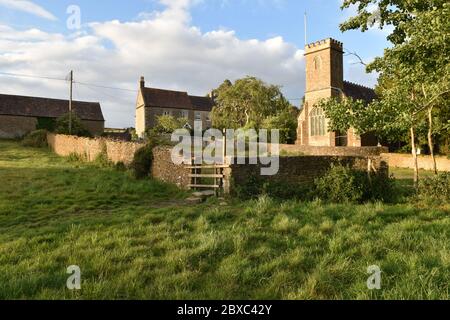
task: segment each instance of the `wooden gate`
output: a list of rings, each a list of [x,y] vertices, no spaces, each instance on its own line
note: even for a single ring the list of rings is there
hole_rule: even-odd
[[[224,169],[228,168],[228,165],[190,165],[186,167],[192,171],[189,176],[191,179],[191,183],[187,186],[192,190],[213,190],[216,195],[223,194],[224,190]]]

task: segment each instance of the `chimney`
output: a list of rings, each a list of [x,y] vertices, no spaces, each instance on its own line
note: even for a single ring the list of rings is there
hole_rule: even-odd
[[[139,83],[140,85],[140,89],[143,89],[145,86],[145,80],[144,76],[141,76],[140,79],[140,83]]]

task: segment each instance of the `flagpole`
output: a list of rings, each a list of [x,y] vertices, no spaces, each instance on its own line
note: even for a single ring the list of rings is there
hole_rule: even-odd
[[[305,35],[304,33],[305,39],[305,48],[308,45],[307,40],[307,13],[305,10],[304,17],[304,29]]]
[[[73,89],[73,69],[70,73],[70,91],[69,108],[69,135],[73,134],[72,133],[72,107]]]

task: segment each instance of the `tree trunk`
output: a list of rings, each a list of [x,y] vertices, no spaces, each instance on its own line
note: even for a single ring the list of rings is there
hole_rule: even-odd
[[[418,161],[416,145],[415,140],[415,134],[414,127],[412,127],[410,128],[411,138],[412,153],[414,164],[414,187],[416,190],[418,189],[419,175]]]
[[[433,107],[430,107],[428,110],[428,120],[429,124],[428,137],[428,145],[429,143],[430,152],[433,164],[433,168],[436,175],[438,174],[437,164],[436,161],[434,153],[434,146],[432,134],[433,124],[433,119],[432,115]]]

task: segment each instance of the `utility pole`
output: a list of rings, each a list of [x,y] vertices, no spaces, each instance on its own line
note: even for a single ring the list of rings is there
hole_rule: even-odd
[[[305,10],[304,17],[304,24],[305,40],[305,48],[308,45],[307,40],[307,13]]]
[[[69,108],[69,135],[73,134],[72,133],[72,108],[73,90],[73,71],[74,70],[70,71],[70,80],[69,78],[70,84],[70,91]]]

